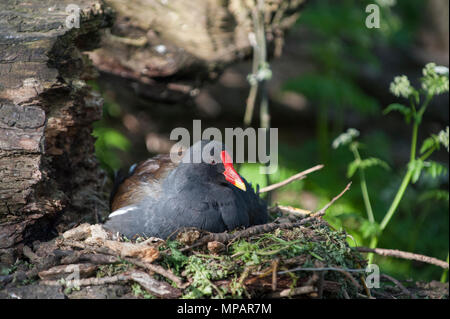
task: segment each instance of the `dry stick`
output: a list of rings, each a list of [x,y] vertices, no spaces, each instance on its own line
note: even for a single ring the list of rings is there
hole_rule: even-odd
[[[345,299],[350,299],[350,297],[347,292],[346,290],[343,290],[342,294],[343,293]]]
[[[131,258],[123,258],[127,261],[141,268],[143,268],[152,271],[169,279],[175,283],[176,283],[177,287],[184,289],[187,283],[183,283],[181,279],[174,274],[170,270],[166,269],[159,265],[144,262]]]
[[[100,285],[111,284],[119,282],[125,282],[130,280],[130,276],[127,274],[119,274],[117,275],[108,277],[96,278],[88,278],[70,281],[67,282],[68,286],[81,286]],[[62,284],[60,280],[43,280],[39,283],[42,285],[55,286],[61,286]]]
[[[365,272],[365,270],[361,269],[351,269],[335,267],[320,267],[316,268],[312,267],[311,268],[305,267],[299,267],[287,270],[278,272],[279,275],[298,271],[314,271],[312,272],[321,271],[321,272],[328,271],[336,271],[341,273],[345,275],[358,290],[362,287],[358,284],[358,283],[353,277],[350,273],[353,272]]]
[[[270,298],[274,298],[291,297],[293,296],[305,294],[309,294],[317,291],[316,287],[312,286],[303,286],[301,287],[297,287],[293,289],[288,288],[288,289],[281,290],[283,291],[273,293],[268,296]]]
[[[395,257],[404,259],[417,261],[432,264],[438,266],[444,269],[449,269],[449,263],[443,261],[436,258],[418,254],[391,249],[387,249],[377,248],[373,249],[366,247],[354,247],[360,252],[369,252],[384,256]]]
[[[358,292],[361,288],[361,287],[357,281],[353,277],[350,273],[342,269],[341,269],[340,273],[344,274],[347,279],[356,287],[356,288]],[[339,267],[338,269],[340,269]]]
[[[325,272],[320,272],[319,279],[320,277],[318,288],[318,299],[322,299],[323,297],[323,290],[324,282]]]
[[[63,244],[92,251],[99,253],[106,254],[118,257],[123,259],[139,267],[152,271],[169,279],[176,283],[178,287],[185,287],[183,281],[169,270],[167,270],[161,266],[153,264],[142,262],[138,260],[132,258],[122,257],[114,251],[106,247],[96,247],[79,242],[70,240],[65,240]]]
[[[278,205],[269,208],[269,213],[276,213],[279,211],[280,211],[285,214],[290,214],[295,216],[304,218],[304,217],[309,215],[313,212],[311,211],[305,210],[293,207],[287,206]]]
[[[285,180],[278,183],[267,186],[259,190],[259,193],[263,193],[272,191],[276,189],[286,185],[294,181],[303,179],[309,174],[315,171],[322,169],[325,165],[316,165],[316,166],[301,172],[297,174],[292,176]]]
[[[385,278],[391,281],[404,293],[410,296],[411,296],[412,299],[416,299],[417,297],[405,287],[396,279],[390,276],[385,274],[381,274],[381,277]]]
[[[351,187],[351,181],[340,194],[335,197],[327,204],[320,210],[309,217],[303,219],[298,222],[292,223],[280,223],[282,224],[272,223],[266,224],[253,226],[248,228],[241,231],[238,231],[232,234],[226,232],[222,233],[212,233],[202,238],[196,243],[188,247],[180,249],[182,252],[205,244],[211,241],[216,241],[224,243],[228,242],[234,239],[246,238],[252,236],[273,231],[277,229],[290,229],[301,226],[307,223],[315,220],[319,217],[323,216],[328,208],[337,200],[344,195],[344,193]]]
[[[317,213],[312,216],[301,220],[301,221],[293,223],[272,223],[260,225],[253,226],[243,230],[236,232],[232,234],[226,232],[222,233],[213,233],[209,234],[202,238],[197,242],[190,246],[179,250],[183,252],[208,243],[212,241],[216,241],[224,243],[237,239],[246,238],[264,233],[270,232],[279,229],[291,229],[305,224],[314,220],[318,217],[323,216],[323,214],[317,214]]]
[[[31,249],[31,248],[25,245],[22,251],[25,256],[33,263],[37,263],[39,262],[41,258],[34,253]]]
[[[276,259],[273,261],[272,278],[272,291],[276,291],[277,287],[277,270],[279,261],[280,260]]]
[[[375,297],[369,296],[359,293],[357,293],[357,296],[361,298],[368,299],[376,299]]]
[[[327,204],[320,210],[315,214],[314,215],[318,214],[322,212],[323,213],[337,200],[341,197],[343,196],[343,194],[349,190],[352,183],[353,182],[351,182],[347,184],[345,188],[340,194],[335,197]]]
[[[161,282],[153,278],[146,273],[141,271],[134,271],[132,272],[128,272],[109,277],[97,278],[90,278],[74,280],[70,280],[65,283],[66,287],[77,287],[95,285],[101,285],[132,281],[138,283],[142,286],[149,292],[158,296],[166,298],[172,298],[179,297],[181,294],[180,290],[173,287],[169,284],[165,282]],[[62,285],[61,280],[43,280],[39,284],[53,286],[58,286]]]

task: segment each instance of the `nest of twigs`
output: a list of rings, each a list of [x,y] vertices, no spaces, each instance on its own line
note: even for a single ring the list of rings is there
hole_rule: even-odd
[[[319,217],[308,218],[291,217],[279,219],[264,230],[264,227],[219,234],[210,234],[191,229],[180,232],[174,240],[165,241],[154,238],[138,238],[132,241],[111,234],[98,225],[83,224],[67,232],[52,242],[36,244],[35,251],[27,247],[23,251],[34,266],[22,274],[16,274],[16,281],[37,280],[34,284],[58,288],[66,296],[70,298],[89,295],[87,290],[96,290],[100,286],[109,286],[116,290],[118,284],[129,289],[121,289],[123,296],[170,298],[213,298],[294,297],[342,297],[344,293],[355,297],[364,285],[357,275],[349,273],[344,269],[364,268],[364,260],[347,245],[345,233],[333,230]],[[311,271],[315,268],[320,269],[326,267],[336,268],[330,271]],[[272,229],[275,224],[282,227]]]
[[[42,243],[34,242],[33,247],[23,246],[24,259],[0,275],[0,298],[348,298],[416,298],[415,294],[396,279],[382,274],[381,279],[388,280],[392,285],[379,290],[369,289],[365,281],[366,262],[359,252],[365,250],[348,246],[346,233],[332,228],[322,217],[327,209],[349,189],[350,183],[342,192],[315,214],[288,207],[274,207],[269,210],[276,218],[271,223],[223,233],[210,233],[194,229],[185,229],[167,240],[140,237],[129,240],[106,230],[99,224],[94,225],[84,224],[67,231],[54,240]],[[381,250],[376,253],[396,255],[403,252]],[[425,256],[410,254],[417,260]],[[431,260],[425,262],[444,263],[441,261]]]

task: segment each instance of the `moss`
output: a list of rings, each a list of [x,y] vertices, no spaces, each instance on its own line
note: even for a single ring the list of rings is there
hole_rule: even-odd
[[[345,233],[331,229],[327,224],[323,223],[319,225],[284,230],[280,229],[249,238],[237,240],[228,244],[227,248],[219,254],[211,254],[205,247],[185,252],[179,250],[184,246],[176,241],[171,241],[160,247],[162,259],[160,263],[169,268],[177,274],[187,278],[192,283],[184,292],[183,298],[248,298],[271,292],[270,288],[274,259],[278,262],[279,270],[287,270],[299,267],[319,267],[360,268],[365,263],[359,253],[353,250],[348,246]],[[313,272],[297,271],[278,275],[279,287],[285,289],[298,287],[312,277]],[[356,290],[342,273],[330,271],[325,274],[325,279],[338,283],[341,290],[333,297],[341,297],[343,289],[351,296],[356,295]]]

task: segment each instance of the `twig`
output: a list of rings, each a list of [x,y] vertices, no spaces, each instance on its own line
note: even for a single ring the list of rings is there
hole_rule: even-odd
[[[269,213],[276,213],[279,211],[280,211],[285,214],[289,214],[294,215],[294,216],[303,218],[313,213],[312,211],[305,210],[289,206],[275,205],[277,206],[270,207],[269,209]]]
[[[89,278],[69,281],[65,282],[65,287],[75,287],[95,285],[103,285],[121,282],[133,281],[140,284],[142,286],[149,292],[157,296],[167,298],[176,298],[182,295],[179,289],[173,287],[168,283],[156,280],[146,273],[141,271],[135,271],[116,275],[115,276],[99,278]],[[62,285],[61,280],[44,280],[39,283],[43,285],[58,286]]]
[[[130,280],[129,274],[118,274],[118,275],[106,277],[98,278],[88,278],[75,280],[71,280],[66,282],[65,283],[67,287],[77,287],[95,285],[102,285],[111,284],[119,282],[125,282]],[[62,280],[43,280],[39,282],[41,285],[54,286],[62,286]]]
[[[272,270],[272,291],[276,291],[277,287],[277,270],[279,262],[278,258],[273,261]]]
[[[417,261],[432,264],[438,266],[444,269],[449,269],[449,263],[443,261],[436,258],[418,254],[391,249],[387,249],[377,248],[373,249],[366,247],[354,247],[360,252],[368,252],[375,253],[379,255],[384,256],[395,257],[404,259]]]
[[[272,298],[289,297],[299,295],[312,293],[317,291],[316,287],[312,286],[304,286],[300,287],[297,287],[293,289],[285,289],[279,292],[272,293],[267,297]]]
[[[369,296],[359,293],[357,293],[357,296],[361,298],[368,299],[377,299],[371,296]]]
[[[263,193],[272,191],[276,189],[286,185],[294,181],[303,179],[309,174],[315,171],[322,169],[325,165],[316,165],[316,166],[301,172],[297,174],[292,176],[285,180],[262,188],[259,191],[259,193]]]
[[[390,276],[385,274],[381,274],[381,277],[385,278],[389,280],[395,284],[402,292],[408,295],[413,299],[417,299],[417,297],[405,287],[396,279]]]
[[[144,262],[131,258],[123,258],[127,261],[141,268],[143,268],[154,272],[174,282],[177,286],[178,287],[184,289],[186,285],[183,281],[169,270],[162,267],[162,266],[154,264]]]
[[[34,253],[31,249],[31,248],[25,245],[22,251],[25,256],[33,263],[37,263],[39,262],[41,258]]]
[[[176,283],[178,287],[182,288],[186,285],[180,278],[173,274],[170,270],[166,270],[166,269],[159,265],[153,264],[135,259],[136,258],[125,257],[120,255],[120,253],[113,250],[107,247],[97,247],[79,242],[70,240],[65,240],[63,244],[85,249],[83,250],[91,251],[103,254],[111,255],[116,257],[121,258],[137,266],[154,272],[167,278]]]
[[[301,226],[316,219],[321,216],[323,216],[323,213],[319,214],[316,213],[312,216],[301,220],[301,221],[293,223],[272,223],[260,225],[253,226],[248,228],[231,234],[226,232],[222,233],[211,233],[205,236],[191,246],[180,249],[181,252],[195,248],[203,245],[209,243],[207,242],[216,241],[224,243],[237,239],[247,238],[253,236],[273,231],[277,229],[290,229]]]
[[[352,272],[360,273],[361,272],[365,272],[365,270],[363,269],[340,268],[336,267],[320,267],[316,268],[312,267],[297,267],[295,268],[283,271],[279,271],[278,273],[279,275],[287,273],[289,273],[297,271],[335,271],[342,272],[344,271],[349,273]]]
[[[354,285],[358,292],[361,288],[361,287],[354,277],[348,272],[346,270],[342,269],[340,270],[342,271],[337,270],[341,273],[344,274],[347,279]],[[338,269],[340,269],[339,267]]]
[[[351,181],[350,183],[348,183],[344,189],[340,194],[335,197],[327,204],[320,210],[315,214],[325,213],[326,210],[336,201],[341,197],[343,196],[343,194],[349,190],[352,183]]]
[[[384,299],[397,299],[396,297],[391,294],[383,293],[379,291],[375,290],[372,290],[372,293],[375,295],[379,296]]]
[[[320,272],[319,278],[318,291],[318,299],[322,299],[323,297],[324,280],[325,276],[325,272]]]
[[[344,296],[345,299],[350,299],[350,297],[347,292],[348,291],[344,290],[342,292]]]
[[[370,299],[372,297],[370,291],[370,290],[367,286],[363,275],[361,273],[360,278],[360,279],[363,285],[363,287],[367,297],[368,298]]]

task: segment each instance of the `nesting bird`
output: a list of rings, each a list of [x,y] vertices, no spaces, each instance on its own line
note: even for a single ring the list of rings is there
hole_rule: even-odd
[[[222,143],[215,141],[203,140],[198,142],[189,148],[178,163],[174,163],[168,155],[159,155],[131,167],[127,175],[117,181],[111,196],[111,212],[104,226],[108,229],[118,232],[129,238],[138,235],[140,236],[166,238],[187,227],[193,227],[212,232],[221,232],[237,228],[266,223],[268,217],[266,204],[254,191],[249,183],[235,171],[229,154]]]

